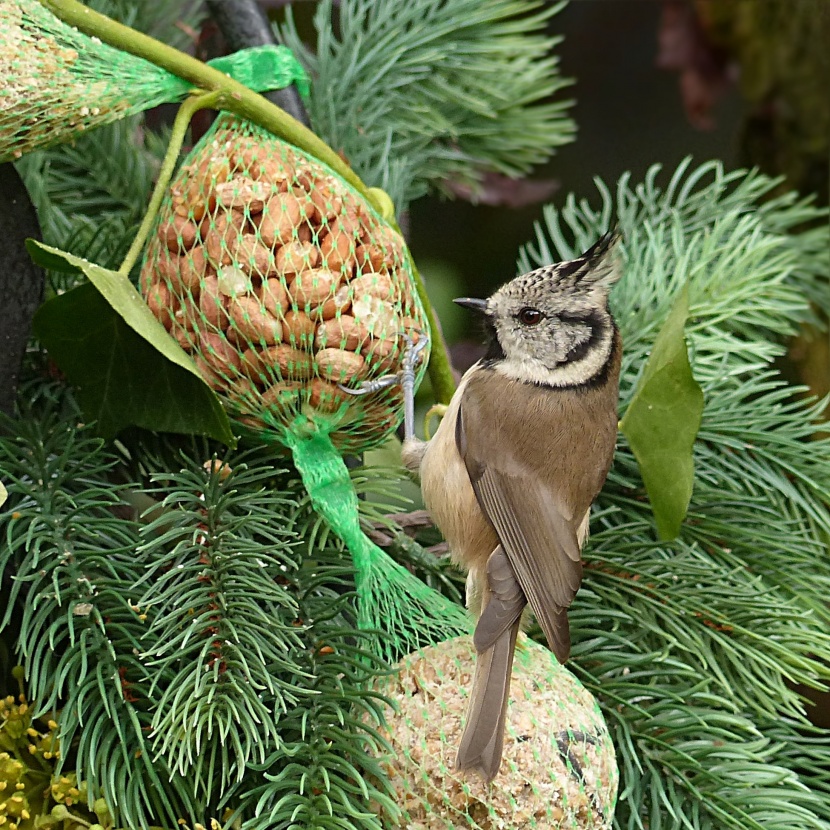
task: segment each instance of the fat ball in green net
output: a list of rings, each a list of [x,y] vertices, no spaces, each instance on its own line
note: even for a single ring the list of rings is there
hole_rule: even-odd
[[[193,85],[144,59],[110,46],[67,25],[36,0],[0,0],[0,75],[5,80],[0,92],[0,162],[16,159],[33,150],[73,139],[77,134],[167,102],[181,100],[189,94]],[[209,64],[257,91],[280,88],[294,82],[303,94],[309,89],[305,73],[288,48],[266,44],[213,60]]]
[[[7,1],[0,3],[0,74],[5,79],[0,94],[0,160],[16,158],[38,147],[66,140],[81,131],[113,121],[170,99],[170,75],[158,67],[86,36],[61,21],[35,0]],[[135,100],[136,87],[142,90],[141,100]]]
[[[416,344],[428,329],[423,310],[416,293],[403,239],[362,198],[326,166],[264,130],[234,116],[224,115],[193,149],[173,181],[158,217],[155,236],[146,248],[140,287],[151,310],[184,350],[191,355],[205,380],[224,398],[231,413],[249,427],[279,439],[307,418],[329,434],[341,453],[356,453],[382,442],[400,421],[403,395],[398,384],[356,397],[341,389],[399,373],[407,343]],[[419,354],[422,374],[427,350]]]
[[[419,830],[445,830],[462,827],[474,830],[604,830],[611,827],[617,793],[618,773],[613,744],[596,700],[546,648],[521,635],[516,652],[507,713],[503,759],[497,776],[488,784],[476,774],[456,771],[455,760],[472,683],[475,651],[470,638],[464,635],[417,651],[402,660],[397,674],[379,681],[376,688],[390,700],[383,735],[392,749],[382,762],[396,791],[402,814],[396,825],[392,817],[384,816],[386,825]]]

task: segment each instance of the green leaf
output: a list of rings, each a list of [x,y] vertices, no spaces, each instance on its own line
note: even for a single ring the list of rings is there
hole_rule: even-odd
[[[109,438],[131,425],[159,431],[207,435],[230,445],[235,443],[228,418],[217,395],[204,381],[190,358],[166,332],[126,276],[32,240],[27,240],[27,246],[34,260],[47,268],[83,272],[91,281],[44,303],[34,317],[34,330],[68,380],[79,388],[78,400],[87,418],[96,420],[98,433]]]
[[[694,476],[693,445],[700,426],[704,403],[703,392],[693,376],[687,352],[684,330],[689,310],[688,287],[684,287],[656,339],[641,379],[621,424],[621,429],[627,438],[638,463],[650,499],[660,539],[671,540],[678,535],[692,495]]]

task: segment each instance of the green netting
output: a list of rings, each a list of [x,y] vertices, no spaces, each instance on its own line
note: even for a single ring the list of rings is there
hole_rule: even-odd
[[[248,426],[284,441],[285,430],[302,431],[304,421],[328,433],[340,452],[359,452],[379,443],[397,426],[402,415],[402,394],[398,384],[355,398],[337,385],[353,387],[400,371],[407,342],[417,343],[427,327],[402,238],[354,191],[327,167],[264,130],[235,117],[224,114],[192,151],[174,179],[158,217],[156,234],[146,249],[140,287],[151,309],[175,339],[192,356],[207,382],[223,396],[231,413]],[[426,364],[426,350],[420,354],[420,374]]]
[[[151,310],[196,364],[204,379],[220,394],[230,414],[264,440],[288,446],[316,510],[349,547],[355,565],[359,623],[363,629],[386,632],[375,640],[379,654],[392,662],[415,648],[470,630],[466,613],[394,562],[365,536],[360,526],[357,499],[341,454],[361,452],[384,441],[403,417],[403,396],[399,379],[406,350],[419,345],[416,385],[428,360],[428,324],[415,289],[410,262],[401,236],[329,168],[264,130],[225,113],[195,147],[172,182],[141,268],[141,289]],[[384,377],[392,382],[355,397],[341,387],[360,390]]]
[[[190,92],[192,85],[148,61],[107,45],[68,26],[35,0],[0,0],[0,75],[5,80],[0,92],[0,162],[16,159],[35,149],[69,140],[81,132],[145,110],[162,103],[180,100]],[[297,82],[303,91],[307,90],[304,71],[288,49],[269,45],[246,50],[209,63],[257,91],[278,88]]]
[[[169,99],[169,73],[145,61],[93,40],[63,23],[37,2],[0,2],[0,69],[5,85],[0,91],[0,160],[16,158],[36,147],[57,142],[80,131],[112,121]],[[129,93],[137,88],[143,90],[143,100],[137,102]]]
[[[605,722],[593,696],[543,647],[522,636],[516,649],[501,771],[489,785],[476,775],[455,771],[455,753],[459,743],[472,680],[475,650],[469,637],[460,637],[416,652],[402,661],[399,672],[379,683],[378,688],[395,706],[387,710],[385,736],[392,748],[382,762],[398,795],[402,815],[397,824],[387,815],[384,824],[419,830],[445,830],[449,828],[537,830],[611,827],[617,793],[618,773],[613,745]]]

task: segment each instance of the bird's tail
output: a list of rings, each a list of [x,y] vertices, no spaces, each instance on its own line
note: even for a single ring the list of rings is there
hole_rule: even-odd
[[[513,624],[506,628],[491,646],[477,655],[473,684],[466,724],[457,756],[456,765],[459,770],[477,770],[488,782],[495,777],[501,763],[506,715],[514,652],[521,621],[520,616]]]

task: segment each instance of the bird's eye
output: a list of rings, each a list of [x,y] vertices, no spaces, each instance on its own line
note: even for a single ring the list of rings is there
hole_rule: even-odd
[[[518,314],[518,319],[523,325],[530,326],[534,326],[540,323],[544,317],[543,313],[537,309],[529,307],[527,307],[520,310]]]

